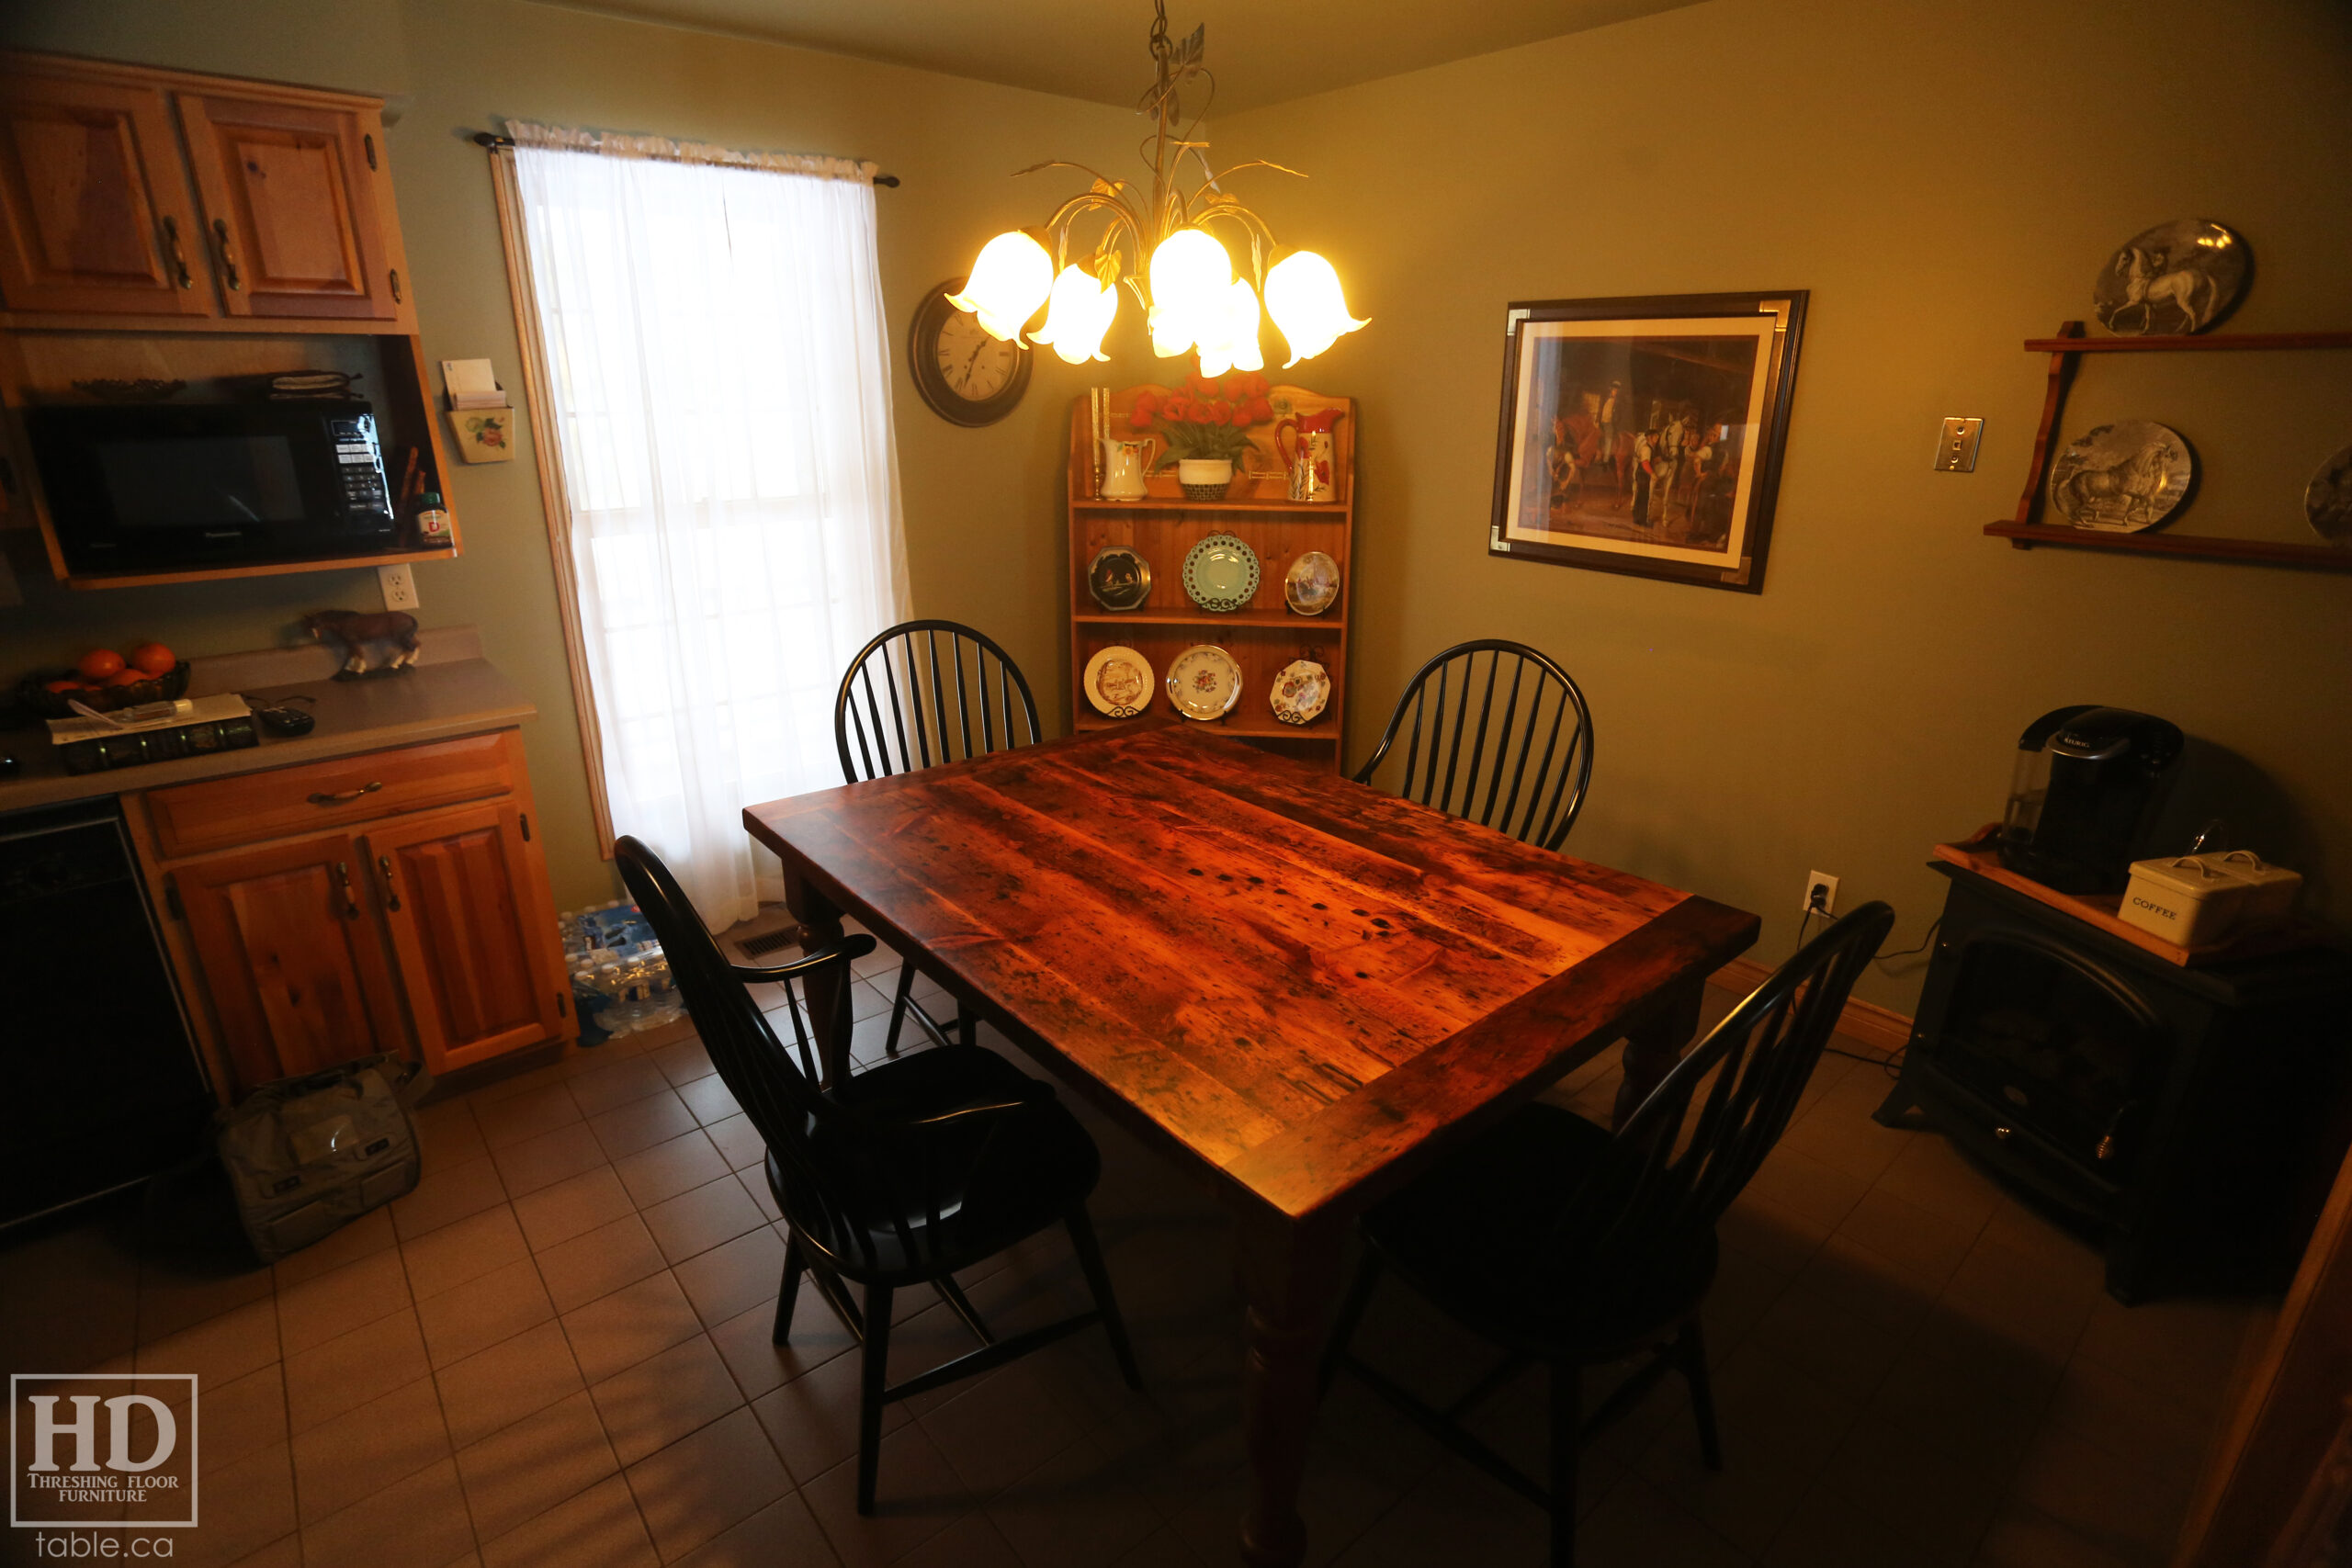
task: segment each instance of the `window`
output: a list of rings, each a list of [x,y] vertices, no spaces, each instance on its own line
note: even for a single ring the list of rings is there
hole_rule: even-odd
[[[905,615],[905,570],[869,165],[760,155],[514,124],[508,246],[535,370],[535,430],[555,448],[560,472],[548,498],[576,668],[594,717],[591,761],[612,831],[643,838],[674,868],[707,922],[723,927],[782,893],[774,863],[741,830],[742,806],[839,784],[831,705],[841,671],[872,636]]]

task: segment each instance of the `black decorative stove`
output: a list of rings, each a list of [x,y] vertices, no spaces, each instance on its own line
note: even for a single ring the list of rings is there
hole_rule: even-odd
[[[1990,877],[1939,860],[1931,867],[1951,880],[1942,926],[1898,1084],[1876,1114],[1888,1126],[1915,1125],[1914,1110],[2015,1189],[2100,1241],[2110,1293],[2128,1303],[2165,1292],[2265,1291],[2282,1287],[2292,1273],[2352,1132],[2352,956],[2325,947],[2186,968]]]

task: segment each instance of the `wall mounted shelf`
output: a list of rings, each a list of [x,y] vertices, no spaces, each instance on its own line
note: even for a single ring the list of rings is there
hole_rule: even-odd
[[[2043,502],[2058,421],[2080,356],[2084,354],[2352,349],[2352,332],[2330,331],[2299,333],[2087,337],[2081,321],[2063,322],[2055,337],[2025,340],[2027,351],[2051,355],[2048,389],[2027,481],[2013,518],[1984,525],[1985,536],[2008,539],[2013,548],[2030,549],[2040,546],[2219,560],[2330,571],[2352,571],[2352,547],[2163,532],[2116,533],[2036,522]]]

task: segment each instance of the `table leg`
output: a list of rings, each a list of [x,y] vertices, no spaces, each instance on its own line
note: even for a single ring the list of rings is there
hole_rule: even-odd
[[[847,976],[842,967],[836,966],[805,976],[801,982],[814,1034],[820,1046],[822,1068],[827,1087],[845,1081],[850,1075]],[[802,929],[803,950],[812,950],[842,939],[843,931],[841,911],[820,892],[786,870],[785,902]]]
[[[1329,1221],[1302,1224],[1268,1211],[1243,1213],[1238,1230],[1240,1272],[1247,1301],[1243,1417],[1250,1469],[1241,1529],[1242,1558],[1255,1568],[1295,1568],[1306,1553],[1306,1528],[1296,1507],[1317,1402],[1316,1374],[1339,1278],[1344,1224]]]
[[[1688,981],[1658,995],[1647,1019],[1627,1035],[1623,1054],[1623,1079],[1613,1110],[1612,1125],[1621,1126],[1676,1066],[1698,1030],[1704,983],[1701,978]]]

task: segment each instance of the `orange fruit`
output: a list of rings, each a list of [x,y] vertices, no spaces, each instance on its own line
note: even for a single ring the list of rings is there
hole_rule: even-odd
[[[128,663],[150,677],[160,677],[170,673],[178,664],[177,657],[169,647],[159,642],[150,641],[135,647],[128,655]]]
[[[44,682],[44,689],[51,693],[67,694],[85,691],[89,689],[83,682],[70,678],[62,678]]]
[[[154,678],[140,670],[127,667],[119,670],[105,678],[100,683],[107,688],[123,687],[143,683]]]
[[[125,661],[120,655],[109,649],[96,649],[87,652],[78,660],[77,669],[84,680],[94,682],[103,681],[125,668]]]

